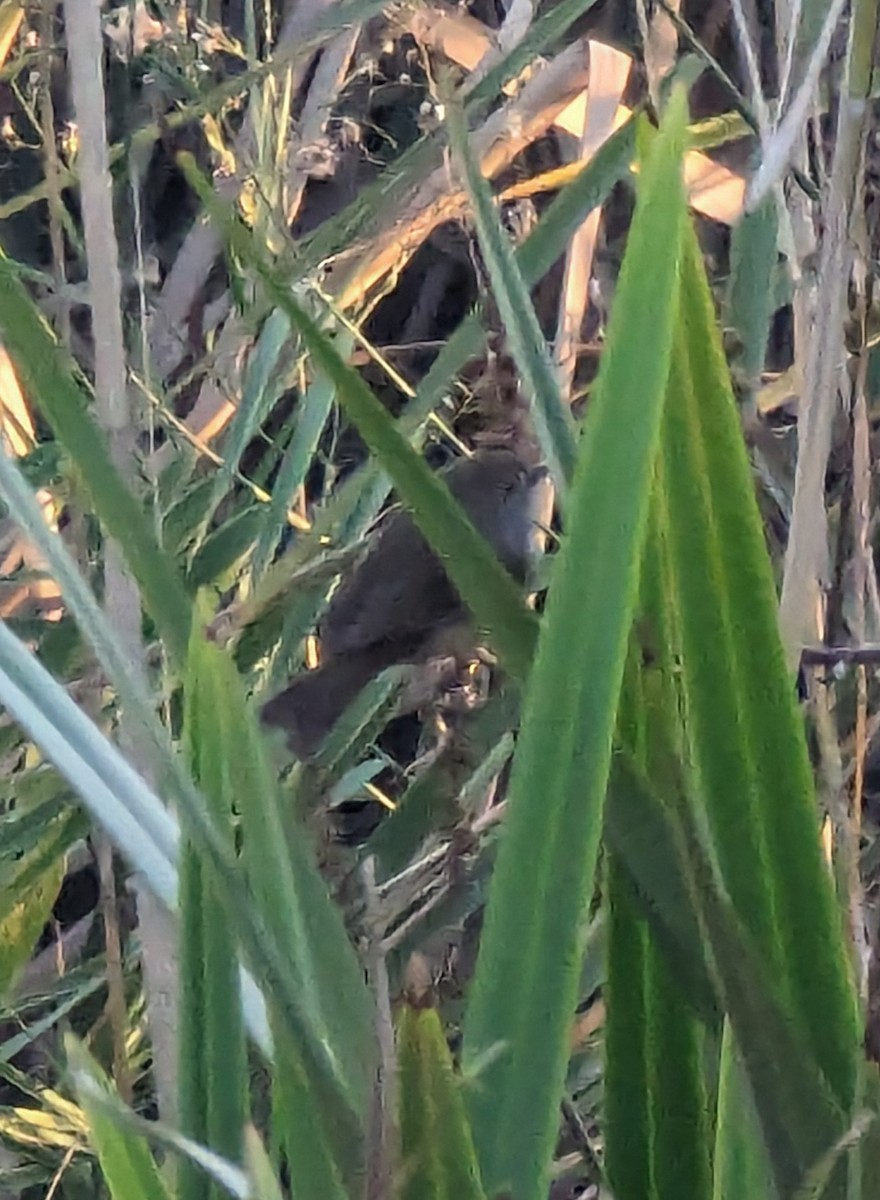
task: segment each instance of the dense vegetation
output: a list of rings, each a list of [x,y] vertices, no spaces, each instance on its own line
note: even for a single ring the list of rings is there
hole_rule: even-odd
[[[875,559],[877,4],[600,3],[426,5],[213,3],[122,7],[1,1],[0,238],[2,496],[0,906],[0,1191],[11,1196],[503,1197],[738,1198],[877,1195],[880,1161],[873,905],[879,866],[874,790],[879,607]],[[410,512],[473,618],[465,675],[425,691],[425,661],[381,660],[315,753],[298,762],[259,722],[262,705],[319,656],[322,619],[394,502]],[[549,471],[556,508],[526,582],[507,574],[434,468],[500,446]]]

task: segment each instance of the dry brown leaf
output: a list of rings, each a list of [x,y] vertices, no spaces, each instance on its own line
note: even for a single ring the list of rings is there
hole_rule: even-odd
[[[490,30],[482,22],[466,13],[443,9],[435,5],[426,5],[413,12],[406,24],[408,31],[419,44],[426,48],[442,54],[451,61],[470,71],[477,67],[486,53],[495,47],[496,41]]]
[[[141,55],[149,44],[161,40],[168,32],[162,22],[153,18],[144,0],[137,0],[133,10],[128,7],[119,7],[110,12],[107,17],[104,32],[118,58],[125,63],[129,58]]]
[[[35,427],[8,352],[0,344],[0,432],[6,453],[17,458],[28,454],[36,445]],[[49,578],[31,579],[26,583],[14,583],[0,589],[0,617],[21,616],[26,608],[52,615],[52,619],[59,619],[63,610],[58,585]],[[4,521],[0,534],[0,577],[8,576],[22,568],[39,572],[45,569],[45,562],[12,521]],[[50,529],[57,529],[57,510],[54,498],[48,490],[43,489],[36,495]]]
[[[21,457],[29,453],[36,444],[35,428],[22,392],[11,360],[5,348],[0,344],[0,429],[8,452],[17,457]]]
[[[442,54],[467,69],[473,69],[493,43],[489,31],[475,18],[432,5],[421,8],[416,18],[410,21],[409,30],[420,43]],[[703,215],[726,224],[733,224],[742,213],[745,190],[745,180],[700,152],[692,151],[686,155],[685,176],[691,205]],[[555,117],[553,124],[580,139],[583,130],[588,100],[588,80],[578,96]],[[606,137],[629,118],[632,111],[621,105]],[[581,165],[588,161],[588,157],[582,157]],[[592,147],[593,154],[598,148],[598,144]]]
[[[567,252],[555,343],[555,355],[562,394],[569,394],[574,376],[583,320],[589,301],[589,289],[596,243],[601,217],[601,207],[595,207],[572,237]],[[588,44],[590,80],[584,96],[589,102],[583,107],[583,119],[579,137],[579,159],[587,162],[614,131],[622,95],[630,74],[631,58],[617,49],[591,40]]]
[[[597,1000],[585,1011],[578,1015],[572,1028],[570,1042],[570,1050],[574,1052],[583,1046],[593,1034],[603,1026],[605,1021],[605,1006],[603,1000]]]
[[[451,186],[448,166],[444,163],[433,171],[417,188],[405,207],[379,235],[353,249],[347,256],[346,271],[341,260],[332,287],[337,303],[344,309],[366,304],[372,290],[391,274],[400,270],[433,230],[444,221],[454,219],[465,211],[466,201],[464,191]],[[470,137],[472,151],[486,177],[491,179],[512,162],[524,147],[542,135],[588,84],[588,73],[584,41],[573,44],[532,76],[517,95],[495,112]]]
[[[24,6],[21,0],[4,0],[0,7],[0,65],[4,64],[21,27],[24,14]]]

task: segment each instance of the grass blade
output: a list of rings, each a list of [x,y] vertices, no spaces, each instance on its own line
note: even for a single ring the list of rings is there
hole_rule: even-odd
[[[400,1014],[398,1032],[402,1185],[399,1192],[400,1200],[485,1200],[460,1086],[454,1075],[452,1062],[442,1025],[437,1010],[408,996]]]
[[[647,1200],[655,1200],[657,1194],[651,1180],[651,1139],[650,1086],[648,1074],[648,1033],[646,956],[648,952],[646,923],[638,910],[629,875],[622,870],[616,852],[610,851],[605,876],[604,900],[608,916],[607,978],[603,994],[607,1005],[604,1083],[604,1129],[608,1178],[616,1197],[625,1200],[643,1197]]]
[[[567,535],[554,570],[512,772],[508,818],[491,887],[477,969],[465,1025],[463,1055],[471,1069],[500,1043],[500,1051],[483,1071],[468,1100],[485,1185],[490,1195],[509,1187],[514,1200],[530,1200],[546,1194],[547,1173],[556,1135],[556,1108],[564,1078],[569,1024],[576,1000],[579,940],[592,885],[618,700],[634,607],[653,467],[667,378],[682,229],[686,212],[681,170],[685,115],[684,95],[677,93],[644,171],[597,391],[581,441],[580,457],[567,508]]]
[[[703,962],[711,977],[719,1011],[726,1013],[736,1038],[738,1054],[748,1080],[775,1179],[782,1195],[790,1194],[822,1147],[831,1146],[843,1128],[843,1115],[793,1019],[789,1005],[721,887],[685,798],[679,770],[669,753],[663,773],[664,789],[671,794],[660,799],[630,758],[617,756],[614,769],[616,802],[630,809],[634,822],[644,813],[650,822],[666,828],[665,844],[675,846],[675,853],[667,868],[681,878],[699,923]]]
[[[73,1072],[82,1105],[88,1120],[90,1135],[111,1195],[116,1200],[170,1200],[170,1196],[146,1141],[143,1137],[119,1126],[108,1114],[105,1106],[97,1102],[101,1091],[110,1094],[108,1081],[82,1044],[69,1035],[65,1041],[68,1061]]]
[[[564,497],[573,477],[576,458],[576,433],[570,410],[564,405],[550,355],[525,283],[511,246],[501,227],[488,184],[481,175],[470,151],[462,112],[451,101],[448,120],[451,144],[474,209],[480,245],[492,282],[493,290],[529,400],[538,440],[560,496]]]
[[[745,214],[731,232],[731,272],[727,297],[727,326],[736,332],[739,342],[734,368],[748,394],[753,396],[759,388],[764,365],[775,299],[773,281],[777,258],[778,211],[775,195],[765,199],[754,212]]]
[[[288,1091],[300,1077],[303,1085],[297,1103],[288,1103],[285,1110],[295,1127],[287,1131],[288,1148],[326,1146],[324,1195],[330,1186],[331,1163],[350,1184],[362,1167],[363,1133],[366,1124],[374,1061],[372,1002],[341,919],[316,868],[304,833],[286,837],[275,783],[267,762],[265,742],[252,711],[245,703],[241,681],[231,660],[195,631],[198,642],[198,674],[194,681],[198,739],[207,738],[206,762],[212,777],[234,798],[241,817],[242,860],[248,877],[249,902],[284,963],[284,986],[288,995],[295,995],[298,1017],[295,1026],[283,1020],[279,993],[267,993],[277,1052]]]
[[[778,632],[775,590],[748,463],[722,353],[709,290],[694,233],[688,229],[683,267],[682,316],[671,386],[676,401],[667,406],[663,477],[669,512],[669,552],[682,635],[684,685],[692,750],[723,876],[737,912],[776,974],[797,1021],[845,1112],[853,1101],[859,1034],[857,1010],[831,881],[821,855],[812,778],[805,739]]]
[[[254,579],[258,580],[271,560],[278,543],[278,530],[284,527],[287,512],[303,482],[335,400],[335,387],[325,378],[318,378],[309,387],[301,399],[294,432],[284,454],[273,488],[272,501],[265,516],[264,523],[253,559],[252,572]]]
[[[179,1089],[182,1132],[234,1162],[242,1162],[248,1088],[245,1038],[236,979],[238,967],[236,945],[224,918],[215,876],[188,839],[184,844],[181,862],[181,1016]],[[217,824],[232,846],[232,823],[234,799],[224,751],[234,733],[227,718],[229,705],[216,705],[218,682],[209,648],[198,628],[193,634],[184,682],[184,741],[193,777],[208,801]],[[181,1200],[211,1196],[211,1185],[197,1165],[184,1158],[177,1177]]]
[[[83,392],[75,382],[68,363],[18,277],[11,261],[0,253],[0,334],[32,396],[37,400],[57,438],[75,466],[79,483],[87,489],[92,507],[105,529],[118,543],[139,586],[144,600],[174,661],[181,666],[186,656],[190,622],[190,605],[180,579],[169,559],[159,551],[145,514],[113,466],[105,440],[89,414]]]

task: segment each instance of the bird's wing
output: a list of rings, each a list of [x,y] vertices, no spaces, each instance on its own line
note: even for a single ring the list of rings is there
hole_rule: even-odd
[[[410,653],[417,653],[420,642],[428,638],[439,622],[460,618],[462,605],[441,564],[407,515],[401,512],[393,515],[377,532],[374,543],[357,569],[343,581],[331,601],[320,628],[322,651],[325,658],[359,651],[386,642],[399,643],[403,653],[400,662]]]

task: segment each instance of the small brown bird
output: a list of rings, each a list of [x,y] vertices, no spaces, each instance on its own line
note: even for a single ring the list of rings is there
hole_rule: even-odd
[[[362,559],[333,595],[319,629],[322,664],[317,670],[300,672],[288,687],[262,707],[263,723],[285,730],[291,751],[300,759],[311,757],[344,711],[372,678],[391,665],[423,663],[444,655],[459,654],[464,643],[474,649],[475,639],[467,610],[450,581],[443,566],[406,511],[399,508],[380,521]],[[522,583],[526,578],[530,561],[544,545],[543,527],[549,523],[553,491],[545,467],[529,468],[510,450],[486,450],[469,459],[456,460],[443,477],[479,532],[492,545],[505,568]]]

